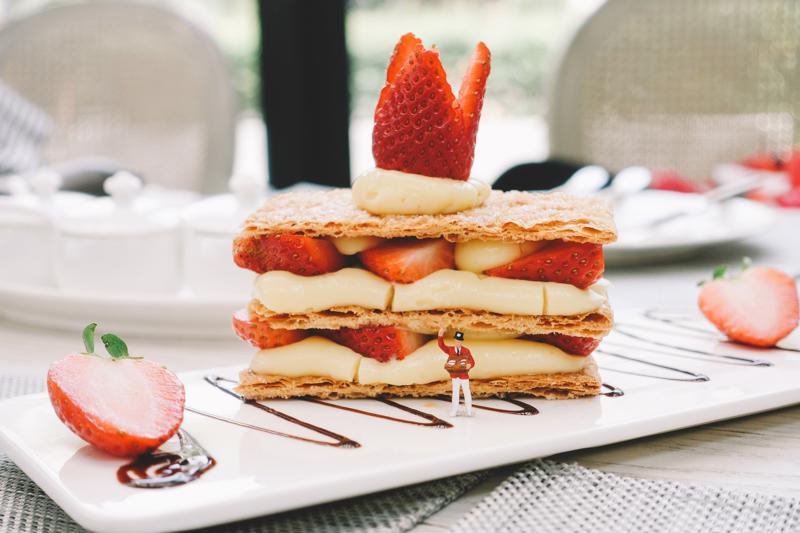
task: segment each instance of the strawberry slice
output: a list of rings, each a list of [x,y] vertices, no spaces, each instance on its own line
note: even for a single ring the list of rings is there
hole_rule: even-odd
[[[764,152],[747,157],[740,162],[741,165],[755,170],[768,171],[776,172],[784,169],[785,162],[781,156],[773,152]]]
[[[787,335],[798,326],[800,310],[795,282],[790,276],[776,269],[765,267],[746,267],[738,276],[726,276],[726,267],[720,267],[715,271],[713,280],[704,284],[699,294],[698,303],[701,311],[720,331],[733,340],[755,346],[772,346]]]
[[[395,359],[401,360],[424,344],[427,338],[423,335],[392,326],[368,326],[360,328],[343,328],[336,330],[321,330],[320,333],[337,343],[341,344],[366,357],[372,358],[382,362],[386,362]]]
[[[110,333],[102,337],[112,358],[106,358],[93,353],[95,323],[83,331],[88,353],[68,356],[51,364],[47,376],[47,387],[52,405],[58,418],[79,437],[96,447],[112,455],[123,457],[135,456],[157,448],[176,433],[183,419],[185,395],[184,386],[173,373],[155,362],[128,356],[126,344]]]
[[[563,241],[552,241],[539,250],[509,263],[484,271],[487,275],[507,278],[537,281],[547,281],[570,284],[582,289],[588,287],[601,278],[604,270],[604,262],[602,246],[597,244],[581,243],[575,243]]]
[[[465,139],[468,145],[474,147],[485,94],[487,80],[490,73],[490,53],[484,42],[479,42],[460,87],[458,99],[461,109],[464,123]],[[472,164],[472,159],[469,160],[469,169]],[[473,151],[470,151],[470,159],[473,155]]]
[[[298,275],[311,276],[332,272],[341,268],[344,264],[344,257],[329,240],[290,234],[276,234],[274,235],[249,235],[237,238],[234,242],[234,261],[239,266],[260,273],[276,270],[288,271]]]
[[[791,187],[795,189],[800,188],[800,150],[793,150],[788,155],[786,161],[786,171]]]
[[[270,327],[267,322],[249,314],[248,310],[243,308],[236,311],[233,315],[232,321],[234,330],[239,337],[253,346],[259,349],[265,349],[288,345],[306,338],[309,334],[307,330],[297,329],[293,330]]]
[[[429,176],[464,180],[468,179],[473,161],[475,141],[490,65],[490,54],[484,43],[479,43],[456,100],[448,82],[437,49],[427,50],[413,34],[405,34],[397,45],[387,70],[387,79],[376,107],[373,134],[373,154],[378,167],[389,170],[396,170]]]
[[[700,193],[708,189],[707,185],[695,182],[673,171],[655,171],[652,176],[652,180],[650,184],[650,189],[687,193]]]
[[[581,356],[588,356],[595,350],[600,343],[600,339],[588,337],[582,337],[565,335],[557,333],[528,336],[528,339],[546,343],[554,346],[569,354]]]
[[[793,208],[800,208],[800,188],[795,188],[784,193],[777,197],[776,201],[777,205],[782,207]]]
[[[381,91],[379,101],[377,107],[380,108],[388,97],[391,92],[391,87],[401,69],[412,59],[418,54],[424,53],[425,49],[421,40],[412,33],[408,33],[403,35],[394,50],[387,68],[386,84]]]
[[[455,268],[454,249],[454,244],[442,239],[435,239],[421,240],[413,239],[395,239],[386,243],[359,253],[359,259],[366,268],[377,275],[387,280],[400,283],[412,283],[438,270]]]

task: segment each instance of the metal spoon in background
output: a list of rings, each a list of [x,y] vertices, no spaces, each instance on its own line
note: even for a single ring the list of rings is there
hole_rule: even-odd
[[[596,165],[589,165],[581,168],[571,175],[569,179],[561,185],[552,189],[552,191],[564,192],[579,196],[583,196],[591,194],[600,190],[603,186],[607,184],[610,178],[609,172],[605,169]]]
[[[610,186],[606,191],[607,196],[612,202],[617,203],[631,195],[642,191],[648,187],[652,180],[652,174],[650,170],[641,166],[632,166],[623,169],[617,173],[612,181]]]

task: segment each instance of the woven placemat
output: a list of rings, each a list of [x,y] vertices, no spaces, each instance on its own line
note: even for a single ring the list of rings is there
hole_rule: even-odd
[[[714,488],[688,485],[667,481],[642,479],[621,476],[572,464],[557,463],[546,460],[538,460],[526,464],[494,490],[456,524],[453,533],[528,533],[533,532],[584,533],[591,532],[638,533],[642,532],[687,533],[793,532],[800,531],[800,500]]]
[[[393,533],[407,531],[454,500],[487,476],[488,472],[484,471],[439,480],[275,515],[199,530],[229,533],[329,533],[348,532]],[[82,533],[87,531],[77,524],[10,460],[4,455],[0,455],[0,531],[11,533]],[[0,398],[42,391],[44,385],[42,379],[26,376],[0,376]]]

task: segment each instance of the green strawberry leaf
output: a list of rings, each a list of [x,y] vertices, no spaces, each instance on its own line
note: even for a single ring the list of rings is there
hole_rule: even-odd
[[[85,327],[82,333],[83,342],[85,347],[86,351],[85,353],[90,354],[94,353],[95,345],[95,332],[97,325],[96,323],[91,323]]]
[[[728,267],[727,265],[720,265],[713,270],[712,279],[713,280],[723,279],[725,277]],[[698,288],[704,286],[709,280],[702,280],[697,283]]]
[[[124,341],[116,335],[108,333],[101,336],[101,339],[106,349],[112,358],[115,359],[125,358],[129,357],[128,347]]]
[[[725,275],[727,271],[728,267],[727,265],[722,265],[718,266],[714,269],[712,279],[716,280],[724,278]]]

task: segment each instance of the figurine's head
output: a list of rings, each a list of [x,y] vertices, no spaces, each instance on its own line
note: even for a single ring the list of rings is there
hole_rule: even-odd
[[[464,338],[464,333],[460,331],[456,331],[454,336],[455,344],[455,345],[459,347],[462,345]]]

